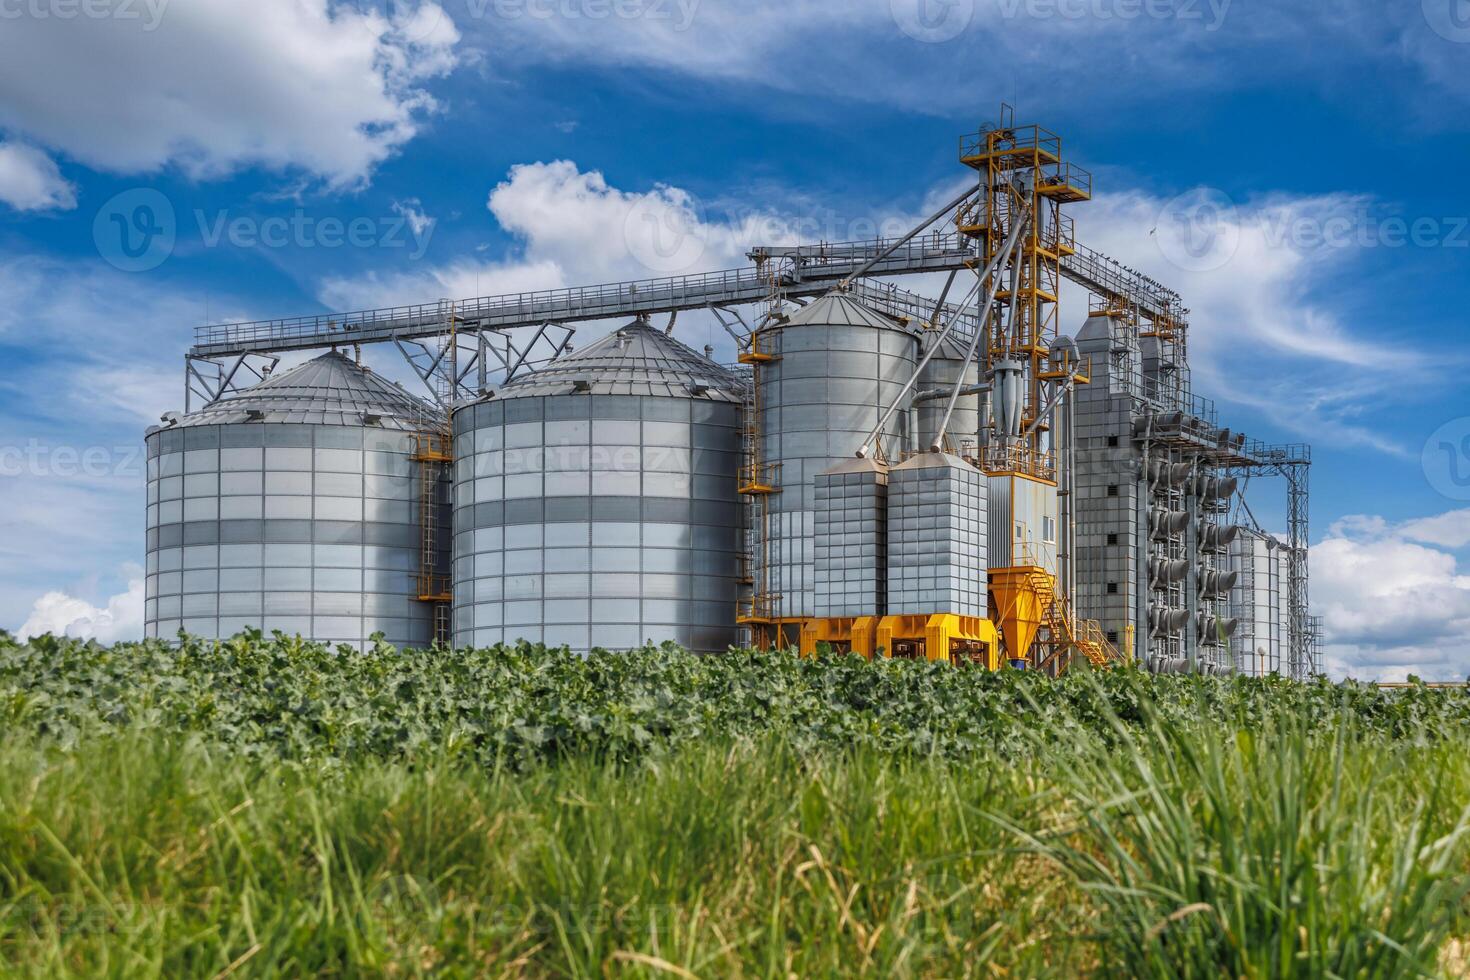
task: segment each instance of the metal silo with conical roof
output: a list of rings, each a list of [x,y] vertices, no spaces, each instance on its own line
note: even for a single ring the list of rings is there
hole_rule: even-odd
[[[812,301],[787,318],[763,329],[754,340],[758,442],[764,482],[774,488],[755,511],[754,594],[746,620],[775,643],[794,643],[800,620],[816,615],[814,551],[816,495],[815,478],[842,460],[853,458],[914,374],[919,346],[916,332],[838,291]],[[873,446],[882,457],[896,463],[913,443],[908,405],[901,405]]]
[[[447,480],[435,480],[425,502],[414,454],[416,435],[427,426],[443,426],[443,417],[423,401],[334,351],[220,398],[147,433],[147,574],[145,624],[147,636],[171,637],[180,627],[198,636],[225,637],[249,627],[359,646],[380,630],[396,646],[424,646],[433,639],[433,607],[417,600],[423,544],[420,512],[425,503],[447,518]]]
[[[734,642],[740,523],[736,483],[743,384],[734,374],[643,321],[636,321],[454,413],[455,475],[454,526],[454,636],[456,644],[481,646],[527,639],[584,651],[594,647],[623,649],[670,640],[695,651],[721,652]]]

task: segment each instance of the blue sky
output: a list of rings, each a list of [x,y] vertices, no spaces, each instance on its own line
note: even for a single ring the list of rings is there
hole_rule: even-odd
[[[1466,676],[1470,666],[1470,409],[1466,317],[1470,296],[1470,2],[1271,4],[1241,0],[870,0],[848,3],[687,0],[371,0],[93,0],[0,0],[0,552],[0,626],[121,637],[139,632],[143,427],[182,402],[182,355],[194,327],[208,320],[278,316],[728,267],[756,240],[844,239],[902,226],[965,181],[956,140],[994,118],[1001,100],[1063,136],[1070,158],[1094,172],[1095,200],[1072,207],[1079,239],[1180,290],[1191,309],[1197,391],[1216,400],[1226,423],[1269,441],[1313,442],[1314,604],[1329,620],[1329,663],[1336,674]],[[628,214],[652,208],[692,234],[679,269],[651,268]],[[166,201],[173,246],[128,259],[117,236],[139,200]],[[686,316],[678,328],[686,342],[728,344],[708,318]],[[1257,514],[1280,527],[1280,493],[1262,486]],[[1086,296],[1066,294],[1061,322],[1080,325]],[[381,370],[402,375],[387,353],[371,353]]]

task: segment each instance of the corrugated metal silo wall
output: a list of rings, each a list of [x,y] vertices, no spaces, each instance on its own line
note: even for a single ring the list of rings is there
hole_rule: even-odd
[[[154,432],[147,437],[147,559],[145,634],[171,638],[181,628],[204,637],[225,637],[249,627],[360,647],[378,630],[395,646],[424,646],[432,640],[431,609],[413,598],[420,551],[417,511],[418,477],[410,432],[372,427],[247,422],[234,424],[188,426]]]
[[[525,639],[585,651],[594,646],[620,650],[670,640],[695,651],[719,652],[734,644],[740,522],[736,477],[739,458],[738,404],[662,396],[569,394],[502,398],[459,410],[454,417],[456,464],[454,519],[454,636],[456,644],[482,646]]]
[[[955,409],[946,430],[949,448],[942,446],[945,451],[960,452],[972,452],[978,441],[980,395],[962,395],[957,399]],[[979,369],[977,363],[936,356],[922,369],[917,386],[918,390],[951,389],[961,375],[967,387],[978,383]],[[926,450],[933,444],[938,428],[948,404],[948,396],[915,402],[914,410],[916,422],[916,449]]]
[[[852,456],[915,371],[917,340],[899,328],[809,323],[772,329],[770,351],[779,357],[762,368],[761,462],[780,465],[775,475],[781,491],[770,498],[768,521],[770,563],[766,589],[781,596],[773,611],[780,618],[816,616],[814,560],[815,476]],[[910,413],[896,412],[881,442],[885,457],[895,461],[912,443],[912,434],[905,431]]]

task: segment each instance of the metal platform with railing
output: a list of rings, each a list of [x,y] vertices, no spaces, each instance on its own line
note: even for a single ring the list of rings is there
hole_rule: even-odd
[[[197,328],[189,357],[206,358],[318,348],[342,344],[392,342],[441,336],[451,309],[460,333],[490,331],[765,302],[774,281],[784,296],[795,298],[819,295],[866,266],[864,276],[877,278],[961,270],[975,263],[974,242],[957,233],[936,233],[918,237],[895,248],[891,239],[755,248],[749,252],[755,266],[689,275],[635,280],[376,309],[207,325]],[[1182,325],[1183,312],[1178,295],[1066,235],[1069,250],[1061,260],[1062,275],[1091,290],[1117,296],[1135,305],[1143,317]],[[893,285],[857,282],[862,298],[887,314],[929,321],[936,301]],[[973,332],[976,313],[950,303],[944,308]],[[773,270],[761,268],[770,262],[779,266]]]

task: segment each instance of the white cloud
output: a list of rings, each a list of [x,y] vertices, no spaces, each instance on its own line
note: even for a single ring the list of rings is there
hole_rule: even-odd
[[[710,215],[694,196],[682,189],[661,184],[641,193],[612,188],[599,171],[581,171],[574,162],[564,160],[517,165],[488,196],[487,207],[501,227],[520,242],[511,257],[485,262],[464,261],[402,273],[328,278],[317,290],[322,303],[341,310],[550,289],[571,285],[690,274],[745,265],[744,251],[755,241],[792,241],[793,220],[757,210],[726,220]]]
[[[1370,407],[1423,389],[1446,364],[1427,361],[1410,343],[1394,344],[1391,327],[1378,326],[1373,336],[1350,329],[1332,303],[1331,279],[1363,259],[1375,233],[1375,202],[1357,195],[1269,195],[1246,201],[1232,201],[1216,191],[1199,187],[1171,200],[1140,192],[1099,194],[1091,203],[1074,206],[1078,240],[1176,289],[1190,309],[1189,351],[1196,393],[1253,410],[1288,432],[1315,442],[1362,446],[1406,458],[1419,452],[1363,423]],[[1069,287],[1063,301],[1063,310],[1079,310],[1087,300],[1080,288]],[[1326,230],[1333,244],[1317,243],[1312,234]]]
[[[216,177],[247,166],[303,171],[343,188],[367,181],[375,167],[415,134],[436,104],[419,83],[452,69],[459,35],[448,15],[434,3],[420,3],[392,18],[329,0],[187,0],[175,3],[131,5],[139,17],[7,17],[0,35],[0,127],[98,170],[144,174],[173,164],[197,178]]]
[[[417,198],[411,198],[401,201],[393,201],[392,206],[393,212],[403,217],[408,224],[416,239],[422,239],[425,231],[431,229],[436,224],[436,219],[429,217],[423,209],[422,202]]]
[[[318,285],[317,294],[321,302],[331,308],[345,311],[427,303],[443,299],[467,299],[475,296],[534,291],[559,287],[565,284],[563,270],[549,262],[535,263],[512,260],[505,262],[479,262],[459,261],[445,266],[427,267],[410,272],[382,273],[373,272],[351,277],[328,277]]]
[[[1432,517],[1407,521],[1400,529],[1401,535],[1412,540],[1452,549],[1459,549],[1470,545],[1470,509],[1460,509]]]
[[[16,141],[0,142],[0,201],[19,211],[42,210],[70,210],[76,206],[76,187],[62,177],[56,164],[50,157],[33,147]]]
[[[1443,549],[1462,546],[1466,537],[1467,511],[1459,511],[1393,524],[1380,517],[1356,515],[1333,524],[1326,538],[1310,551],[1313,608],[1324,620],[1324,659],[1331,674],[1369,679],[1400,680],[1410,672],[1431,679],[1464,679],[1470,672],[1470,575],[1462,574],[1455,555]]]
[[[21,640],[47,633],[108,643],[141,639],[143,635],[145,584],[142,567],[131,565],[126,568],[128,587],[125,592],[112,596],[100,607],[60,591],[47,592],[36,600],[29,616],[16,635]]]
[[[1013,104],[1040,105],[1083,95],[1091,107],[1143,105],[1272,81],[1321,86],[1325,97],[1342,97],[1337,77],[1360,78],[1381,67],[1417,66],[1416,87],[1406,93],[1412,111],[1430,113],[1422,82],[1461,101],[1469,97],[1459,47],[1430,30],[1426,10],[1455,0],[1427,0],[1425,17],[1415,3],[1400,8],[1367,0],[1347,0],[1331,4],[1244,4],[1223,0],[1155,5],[1007,0],[850,0],[839,5],[822,0],[692,0],[619,6],[637,15],[587,16],[575,5],[471,2],[464,27],[500,67],[567,62],[613,67],[648,68],[729,85],[800,93],[805,98],[767,103],[787,116],[811,110],[805,97],[820,96],[900,106],[922,112],[975,111],[975,92],[1003,92]]]

